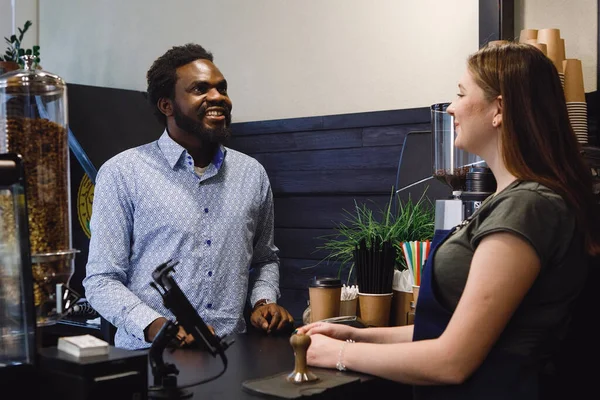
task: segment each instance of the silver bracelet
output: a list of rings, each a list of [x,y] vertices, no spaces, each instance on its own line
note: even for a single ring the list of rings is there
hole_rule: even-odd
[[[338,356],[338,360],[336,364],[336,368],[340,371],[346,371],[347,369],[343,362],[343,357],[345,348],[348,342],[349,343],[355,343],[355,341],[351,339],[348,339],[344,342],[343,342],[340,348],[339,354]]]

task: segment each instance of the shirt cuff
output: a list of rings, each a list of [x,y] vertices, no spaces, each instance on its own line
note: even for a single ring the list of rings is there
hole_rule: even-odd
[[[264,299],[269,301],[273,303],[277,303],[277,292],[269,289],[265,287],[255,288],[250,297],[251,302],[250,307],[254,308],[254,306],[259,300]]]
[[[163,316],[151,308],[141,302],[131,310],[127,318],[125,326],[125,333],[143,342],[145,342],[144,330],[155,320]]]

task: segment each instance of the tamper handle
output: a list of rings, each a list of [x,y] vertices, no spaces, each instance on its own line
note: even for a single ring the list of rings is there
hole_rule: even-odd
[[[310,336],[302,334],[293,334],[290,339],[290,343],[294,350],[295,358],[295,371],[298,372],[305,373],[307,370],[307,360],[306,356],[307,350],[311,343],[311,339]]]
[[[306,356],[307,350],[311,343],[311,339],[310,336],[303,334],[293,334],[290,339],[290,343],[294,350],[295,358],[295,370],[287,377],[288,381],[299,383],[317,380],[319,378],[309,371],[307,367],[307,358]]]

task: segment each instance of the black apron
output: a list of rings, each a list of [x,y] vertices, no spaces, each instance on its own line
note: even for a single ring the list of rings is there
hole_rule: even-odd
[[[479,368],[463,383],[459,385],[414,386],[414,400],[431,399],[494,399],[529,400],[538,398],[538,370],[529,358],[503,352],[493,348]],[[444,331],[452,315],[452,311],[444,307],[437,299],[432,280],[434,254],[439,245],[448,238],[453,230],[447,231],[437,230],[434,235],[431,249],[423,271],[415,318],[413,341],[424,340],[438,338]]]

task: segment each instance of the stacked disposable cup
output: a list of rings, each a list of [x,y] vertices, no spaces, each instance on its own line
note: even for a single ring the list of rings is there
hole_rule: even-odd
[[[547,55],[553,62],[559,74],[559,76],[564,88],[564,78],[563,61],[566,58],[565,45],[564,39],[560,38],[560,30],[555,28],[539,29],[536,42],[546,44],[547,50]]]
[[[488,46],[500,45],[509,43],[509,41],[507,40],[496,40],[488,42]]]
[[[529,43],[526,41],[531,40],[537,40],[538,33],[538,29],[523,29],[522,31],[521,29],[519,41],[521,43]]]
[[[588,144],[588,131],[587,104],[585,98],[585,93],[583,81],[583,74],[581,60],[577,59],[567,59],[563,61],[563,67],[565,79],[564,90],[569,118],[573,129],[579,142],[583,144]]]
[[[562,64],[562,62],[565,58],[565,48],[564,39],[560,38],[560,31],[557,29],[523,29],[520,33],[519,42],[529,44],[537,48],[553,61],[557,69],[561,83],[564,89],[564,74]]]
[[[579,142],[583,144],[588,144],[588,138],[587,107],[583,82],[583,75],[581,61],[578,59],[566,59],[565,40],[560,37],[560,30],[555,28],[550,28],[546,29],[523,29],[520,33],[519,42],[529,44],[538,48],[552,61],[556,68],[564,91],[570,121]]]
[[[540,43],[536,40],[538,39],[528,39],[524,42],[531,45],[539,49],[543,54],[547,56],[547,45],[543,43]]]

